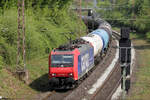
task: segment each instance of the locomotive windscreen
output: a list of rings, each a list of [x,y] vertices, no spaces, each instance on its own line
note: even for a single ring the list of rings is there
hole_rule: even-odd
[[[73,55],[72,54],[68,54],[66,55],[52,55],[51,58],[51,67],[73,67]]]

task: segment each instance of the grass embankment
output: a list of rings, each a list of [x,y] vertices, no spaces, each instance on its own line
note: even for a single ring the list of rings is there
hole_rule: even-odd
[[[72,39],[74,39],[82,35],[86,34],[85,24],[79,25],[79,24],[77,16],[72,12],[68,12],[68,10],[60,10],[55,12],[50,9],[46,8],[36,10],[32,9],[26,9],[25,15],[26,31],[26,54],[27,68],[29,71],[29,85],[27,85],[20,81],[10,72],[6,69],[6,67],[12,71],[13,73],[16,69],[16,65],[17,43],[17,11],[16,7],[10,9],[6,9],[3,13],[4,14],[0,14],[0,96],[10,98],[23,98],[26,100],[33,99],[37,93],[44,93],[48,91],[47,83],[48,81],[48,75],[47,77],[48,69],[48,59],[49,53],[52,48],[55,48],[62,44],[66,43],[68,41],[67,37],[69,38],[71,35]],[[78,34],[80,31],[81,28],[82,34]],[[72,32],[75,34],[70,35],[70,32]],[[56,14],[54,15],[49,15],[51,14]]]
[[[48,85],[48,74],[47,76],[48,70],[48,58],[47,56],[45,57],[34,59],[32,60],[27,62],[27,68],[29,71],[29,82],[30,84],[28,85],[21,81],[17,78],[10,72],[4,68],[1,70],[0,75],[0,96],[4,97],[11,98],[19,100],[31,100],[35,98],[39,93],[43,93],[49,91]],[[47,87],[42,87],[45,86]],[[37,97],[36,99],[38,99]]]
[[[148,42],[144,36],[145,35],[137,34],[132,34],[131,36],[133,44],[134,44],[136,51],[136,69],[134,70],[135,74],[135,81],[133,83],[131,93],[128,97],[128,100],[149,100],[150,98],[150,77],[149,79],[150,75],[150,42]]]

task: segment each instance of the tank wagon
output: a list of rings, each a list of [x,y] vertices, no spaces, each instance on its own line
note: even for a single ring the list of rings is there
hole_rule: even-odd
[[[49,75],[50,83],[53,87],[54,88],[70,88],[76,85],[82,78],[88,74],[95,65],[95,62],[105,53],[106,53],[108,47],[111,40],[112,32],[111,27],[107,22],[100,19],[99,20],[99,24],[98,28],[90,33],[86,36],[80,37],[79,39],[75,40],[70,43],[66,45],[60,46],[59,48],[52,50],[49,56]],[[87,21],[89,20],[83,19]]]

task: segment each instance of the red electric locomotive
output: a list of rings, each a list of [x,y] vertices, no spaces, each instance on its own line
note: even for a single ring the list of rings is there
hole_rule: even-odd
[[[78,42],[77,44],[73,43],[73,44],[61,47],[52,51],[49,56],[49,71],[50,85],[54,88],[70,88],[75,86],[76,85],[75,83],[91,69],[94,65],[94,61],[93,46],[86,42],[82,40],[81,39],[80,44]]]

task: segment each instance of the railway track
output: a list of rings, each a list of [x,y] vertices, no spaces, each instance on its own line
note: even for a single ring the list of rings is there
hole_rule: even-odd
[[[120,83],[120,82],[117,81],[121,80],[119,79],[121,78],[116,76],[121,76],[121,72],[119,68],[121,67],[114,67],[110,74],[109,75],[109,76],[105,81],[103,84],[94,94],[89,100],[97,100],[95,99],[100,100],[97,98],[101,97],[105,98],[104,100],[110,100],[108,99],[112,96],[113,92],[111,92],[115,90],[112,86],[112,82],[111,82],[113,79],[114,81],[113,82],[113,84],[116,84],[118,82],[118,83],[116,86],[113,86],[117,88],[119,83]],[[67,97],[75,91],[81,90],[79,91],[83,93],[82,94],[82,95],[86,95],[82,92],[87,92],[86,91],[82,89],[81,91],[82,86],[83,87],[82,85],[84,84],[88,84],[87,82],[83,82],[83,84],[81,84],[81,88],[80,87],[79,85],[78,88],[73,89],[75,90],[67,90],[57,91],[53,91],[50,93],[44,98],[41,100],[70,100],[68,99],[77,100],[81,100],[81,97],[80,99],[76,97],[76,98],[73,97],[69,98],[71,97]],[[105,61],[109,61],[111,62],[110,56],[113,56],[110,54],[113,54],[112,49],[113,48],[113,49],[117,49],[115,48],[114,47],[115,46],[111,46],[112,48],[110,48],[107,55],[103,59],[96,67],[97,69],[97,66],[101,66],[105,64]],[[113,31],[113,36],[117,39],[119,39],[119,35],[120,36],[117,32]],[[98,69],[102,69],[98,71],[102,73],[103,73],[107,67],[102,67],[100,68]],[[108,91],[111,95],[108,96],[108,94],[107,96],[108,98],[106,99],[105,96],[104,95],[102,96],[102,94],[104,94],[106,95],[106,93],[108,93]],[[106,89],[108,86],[112,88]],[[114,80],[114,78],[114,77],[118,77],[116,79]],[[86,79],[86,81],[88,80],[90,79]],[[115,65],[118,66],[118,64]],[[115,72],[116,74],[113,73]],[[108,66],[107,64],[106,66]],[[91,74],[90,76],[92,76]],[[100,93],[101,95],[99,95]]]
[[[121,68],[119,64],[119,60],[113,69],[110,73],[107,78],[103,84],[94,94],[90,100],[111,100],[111,98],[113,94],[116,90],[117,89],[121,82],[122,77],[121,72]],[[118,41],[120,38],[120,33],[119,33],[115,31],[113,31],[113,35]]]
[[[112,33],[113,31],[113,35],[118,41],[120,38],[120,33],[116,31],[113,30]]]
[[[115,44],[115,40],[112,41],[112,46],[111,50],[110,48],[107,54],[103,59],[96,67],[96,68],[92,74],[85,80],[84,80],[80,86],[76,89],[74,89],[76,90],[72,92],[74,93],[72,93],[67,97],[63,100],[90,100],[92,95],[88,94],[87,91],[90,90],[90,89],[92,86],[94,82],[96,82],[100,75],[101,77],[102,75],[109,65],[110,63],[108,62],[111,62],[115,55],[114,56],[115,52],[115,48],[113,48],[114,47],[116,43]],[[83,98],[84,97],[86,98]]]
[[[80,85],[79,83],[79,85],[78,88],[76,88],[72,90],[67,90],[69,91],[65,90],[59,91],[59,90],[57,91],[53,91],[50,93],[44,98],[41,100],[66,100],[66,97],[71,93],[74,91],[79,90],[77,89],[81,87],[79,87]],[[98,65],[99,66],[101,66],[101,64],[104,64],[106,59],[107,60],[108,60],[110,55],[111,54],[107,54],[106,57],[104,57],[102,61],[101,60],[100,65],[99,64],[96,66],[95,67],[93,71],[94,72]],[[103,71],[107,68],[103,67],[105,68],[102,68],[98,71],[102,73],[103,73]],[[111,52],[111,47],[108,52],[112,53]],[[77,99],[71,99],[74,100],[79,100]],[[82,92],[85,90],[81,90]],[[88,78],[87,76],[86,80]],[[83,79],[82,83],[84,81]],[[92,73],[89,75],[90,76]],[[109,61],[111,61],[110,59]],[[67,100],[69,100],[68,98]]]
[[[116,91],[120,85],[123,77],[121,72],[121,68],[119,62],[119,60],[116,65],[113,70],[112,70],[103,84],[94,94],[91,99],[88,100],[111,100],[113,95]],[[120,38],[120,33],[115,31],[113,31],[113,36],[116,37],[117,40],[121,39]],[[135,56],[134,52],[135,54],[134,48],[132,52],[133,56],[132,61],[134,61],[134,54]],[[131,72],[133,69],[132,67]],[[134,66],[133,64],[132,66]],[[132,75],[132,72],[131,73]],[[114,97],[113,99],[114,100]],[[115,99],[116,100],[116,97]]]
[[[112,90],[116,90],[120,83],[121,72],[120,74],[121,70],[122,69],[118,66],[119,64],[118,62],[111,72],[103,84],[94,94],[91,99],[92,100],[110,100],[112,95],[114,91]],[[119,84],[116,84],[117,83]],[[114,88],[115,87],[117,88]]]

